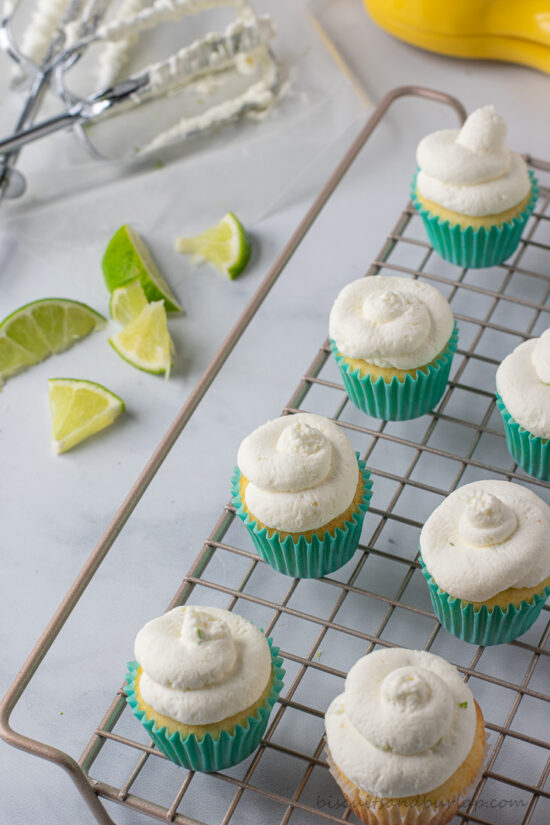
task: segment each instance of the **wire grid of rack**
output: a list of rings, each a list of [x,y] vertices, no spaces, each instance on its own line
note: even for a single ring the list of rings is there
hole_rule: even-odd
[[[374,495],[358,552],[347,566],[317,582],[287,579],[270,570],[255,554],[232,505],[228,505],[171,605],[189,600],[216,604],[256,617],[251,605],[259,608],[265,629],[280,645],[289,675],[260,750],[240,768],[211,778],[186,773],[168,802],[160,803],[141,797],[135,786],[153,762],[152,785],[163,785],[159,764],[174,767],[147,742],[138,740],[136,725],[118,732],[120,700],[97,729],[81,763],[89,771],[101,745],[131,750],[133,765],[117,788],[97,775],[93,781],[98,794],[169,822],[195,825],[202,801],[225,785],[226,811],[211,820],[203,804],[200,820],[212,825],[249,822],[255,804],[246,799],[255,794],[262,805],[262,823],[354,822],[323,760],[323,707],[307,706],[307,684],[328,676],[330,696],[341,691],[346,671],[356,657],[379,646],[396,644],[391,621],[398,613],[409,629],[400,642],[446,655],[460,667],[486,712],[492,745],[484,778],[456,822],[544,824],[550,822],[550,743],[522,729],[521,702],[537,703],[541,737],[550,712],[550,693],[536,686],[548,684],[550,619],[548,606],[530,632],[512,644],[487,650],[454,641],[434,618],[427,596],[416,605],[423,582],[416,553],[422,518],[415,518],[410,506],[423,516],[456,487],[475,478],[496,477],[527,483],[542,495],[550,486],[518,471],[507,452],[494,401],[494,372],[501,359],[485,353],[498,345],[503,355],[512,348],[500,339],[521,342],[549,325],[550,274],[530,269],[525,259],[530,249],[550,255],[550,191],[543,186],[538,206],[513,261],[483,273],[445,266],[422,237],[421,221],[409,203],[367,274],[396,274],[425,279],[447,293],[462,335],[447,391],[436,411],[414,422],[378,422],[355,410],[347,398],[325,341],[283,412],[320,412],[339,422],[373,472]],[[311,625],[311,638],[302,652],[287,644],[292,621]],[[511,691],[508,711],[500,723],[490,722],[494,691]],[[300,610],[301,590],[318,591],[318,616]],[[514,328],[499,321],[504,303],[526,321]],[[389,568],[382,587],[372,590],[371,565]],[[521,675],[511,679],[503,675],[510,662],[510,651],[521,659]],[[439,461],[444,468],[429,480],[421,470],[425,458]],[[507,767],[517,761],[518,769],[510,776],[497,766],[503,750]],[[521,763],[541,765],[535,776],[522,777]],[[264,783],[265,775],[274,776],[284,790],[278,792]],[[227,570],[238,562],[238,581],[227,583]],[[382,507],[376,490],[382,485],[388,500]],[[352,656],[338,654],[341,645],[353,650]],[[550,166],[531,160],[533,168],[549,170]],[[418,263],[413,268],[405,262],[416,257]],[[286,736],[293,726],[299,736]],[[330,661],[346,661],[345,669]],[[492,460],[477,457],[489,451]],[[362,609],[365,621],[356,622]],[[281,596],[270,599],[270,589]],[[537,753],[525,756],[529,746]],[[270,764],[261,772],[262,760]],[[469,303],[470,313],[460,310]],[[345,602],[357,602],[348,610]]]
[[[283,412],[319,412],[339,422],[371,470],[375,488],[358,551],[343,569],[319,580],[292,580],[276,573],[259,559],[231,505],[227,505],[170,605],[192,602],[226,607],[256,621],[280,646],[288,676],[259,751],[226,772],[206,775],[181,771],[156,750],[125,706],[123,689],[119,691],[78,762],[97,795],[162,821],[188,825],[222,825],[251,823],[294,825],[355,821],[329,773],[323,755],[323,712],[332,698],[341,691],[346,672],[358,657],[380,646],[403,645],[436,652],[458,665],[482,707],[492,740],[485,772],[471,799],[454,821],[490,825],[547,825],[550,820],[550,691],[550,618],[547,606],[529,632],[510,644],[483,649],[455,640],[435,619],[417,559],[418,535],[424,519],[443,498],[462,483],[485,477],[512,479],[528,485],[544,496],[550,485],[525,476],[509,457],[494,400],[494,372],[502,357],[519,342],[546,329],[550,307],[550,275],[545,272],[550,256],[550,190],[543,179],[540,198],[517,252],[509,262],[489,270],[463,270],[444,263],[427,244],[421,223],[409,202],[366,275],[391,274],[427,279],[447,295],[459,325],[460,341],[446,393],[434,412],[410,422],[382,422],[365,416],[348,401],[325,340]],[[65,600],[13,686],[13,695],[3,709],[3,736],[19,746],[58,762],[74,773],[69,756],[15,733],[8,726],[9,715],[47,650],[132,508],[124,502],[115,520],[74,586],[75,598]],[[431,91],[405,88],[390,92],[327,185],[289,243],[290,255],[391,101],[404,94],[416,94],[445,102],[462,112],[459,102]],[[177,435],[177,426],[156,457],[148,465],[152,477]],[[135,504],[146,485],[147,467],[126,501]],[[550,163],[527,158],[534,170],[549,174]],[[91,806],[99,822],[113,822],[104,810]],[[290,256],[284,250],[279,268],[274,280]],[[224,348],[230,352],[238,335]]]

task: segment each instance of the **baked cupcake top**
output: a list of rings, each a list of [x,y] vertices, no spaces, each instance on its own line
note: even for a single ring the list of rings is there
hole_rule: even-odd
[[[454,321],[449,303],[437,289],[427,283],[402,277],[371,276],[359,279],[347,285],[338,295],[330,313],[329,333],[342,355],[363,360],[382,368],[412,369],[424,366],[429,363],[444,349],[452,334]]]
[[[248,480],[244,497],[247,508],[254,517],[268,527],[287,532],[302,532],[315,529],[329,522],[348,508],[355,496],[359,475],[357,459],[353,447],[344,433],[335,423],[319,415],[299,413],[274,419],[259,427],[243,440],[239,448],[237,462],[242,475]]]
[[[446,781],[465,760],[472,747],[476,725],[475,705],[471,692],[454,667],[441,658],[427,652],[394,648],[372,652],[359,660],[347,674],[344,693],[333,700],[325,716],[327,743],[333,760],[346,777],[362,790],[381,798],[396,798],[426,793]]]
[[[271,657],[268,642],[259,629],[247,620],[227,610],[212,607],[182,606],[173,609],[147,623],[138,633],[135,642],[135,657],[143,671],[139,684],[140,693],[145,702],[157,712],[187,725],[199,725],[215,723],[241,712],[258,700],[267,686],[271,673]]]
[[[478,217],[498,214],[515,206],[528,196],[531,185],[525,161],[515,152],[506,146],[507,126],[492,104],[475,110],[467,119],[461,129],[450,129],[437,131],[425,137],[420,143],[417,150],[417,162],[420,169],[416,181],[417,190],[421,196],[445,208],[464,215]]]
[[[518,424],[534,435],[543,438],[550,438],[550,328],[538,338],[529,340],[519,345],[501,363],[496,374],[496,382],[497,390],[510,414]]]
[[[508,588],[534,587],[550,575],[550,507],[528,488],[507,481],[485,480],[467,484],[450,494],[429,517],[421,531],[420,540],[421,555],[428,570],[439,587],[454,597],[475,602],[486,601],[496,594]]]

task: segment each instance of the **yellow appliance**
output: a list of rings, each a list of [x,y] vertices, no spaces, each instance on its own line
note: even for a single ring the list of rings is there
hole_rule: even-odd
[[[364,0],[365,6],[376,23],[396,37],[424,49],[458,57],[501,60],[519,63],[550,73],[550,0]]]

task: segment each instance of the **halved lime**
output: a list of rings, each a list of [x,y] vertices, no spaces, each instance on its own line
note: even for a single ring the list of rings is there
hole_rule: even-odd
[[[102,265],[105,282],[107,287],[110,292],[119,287],[123,286],[136,279],[140,281],[148,301],[164,300],[167,311],[181,311],[182,308],[158,268],[142,238],[128,225],[123,225],[114,235],[109,242],[103,257]]]
[[[50,355],[65,350],[76,341],[92,332],[105,326],[106,319],[84,303],[61,298],[48,298],[26,304],[11,314],[0,323],[0,381],[28,366],[38,363]]]
[[[141,370],[151,373],[169,375],[172,363],[173,344],[167,329],[166,311],[163,301],[155,301],[147,304],[136,318],[129,322],[124,328],[109,339],[109,343],[122,358]]]
[[[176,251],[193,254],[197,260],[206,259],[227,277],[234,280],[244,269],[249,260],[251,252],[251,243],[244,228],[233,212],[228,212],[218,224],[193,237],[180,237],[176,239]]]
[[[138,316],[148,303],[144,290],[138,278],[124,286],[116,288],[112,293],[110,303],[110,312],[111,318],[124,326]]]
[[[124,411],[125,406],[123,400],[100,384],[85,380],[69,378],[49,378],[49,400],[52,428],[52,449],[55,454],[62,453],[70,449],[80,442],[108,426]]]

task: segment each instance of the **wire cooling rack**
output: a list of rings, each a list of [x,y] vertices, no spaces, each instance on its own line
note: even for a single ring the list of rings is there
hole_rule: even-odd
[[[424,520],[439,502],[458,486],[476,479],[493,477],[519,481],[546,498],[550,485],[526,476],[509,457],[494,397],[494,373],[503,356],[520,342],[543,331],[550,322],[550,191],[544,178],[550,163],[526,158],[542,179],[540,198],[515,255],[505,264],[483,271],[462,269],[443,262],[427,244],[421,222],[409,202],[366,275],[398,274],[431,282],[448,297],[459,325],[460,339],[446,393],[434,412],[410,422],[385,422],[367,417],[348,401],[326,340],[282,412],[310,411],[337,420],[368,465],[374,479],[374,493],[357,553],[345,567],[319,580],[292,580],[274,572],[254,553],[245,528],[228,504],[170,606],[188,601],[225,607],[255,621],[280,644],[286,670],[285,686],[259,750],[244,762],[221,774],[195,774],[176,767],[154,748],[126,706],[121,688],[77,764],[64,753],[16,734],[9,726],[9,714],[117,533],[189,417],[181,414],[141,477],[77,581],[2,705],[1,735],[16,745],[60,763],[70,772],[100,824],[114,823],[98,798],[111,800],[161,821],[183,825],[288,825],[355,822],[324,761],[323,714],[331,699],[342,690],[346,673],[359,656],[379,647],[397,645],[430,650],[458,665],[484,712],[491,745],[484,776],[453,823],[470,822],[485,825],[547,825],[550,821],[550,615],[546,606],[534,626],[517,641],[493,648],[473,647],[454,638],[435,620],[417,558],[418,536]],[[395,90],[382,102],[320,195],[266,280],[264,291],[246,312],[251,316],[318,213],[393,99],[411,93],[453,105],[461,118],[465,112],[454,98],[425,90],[406,88]],[[247,324],[247,318],[225,344],[213,376]]]

